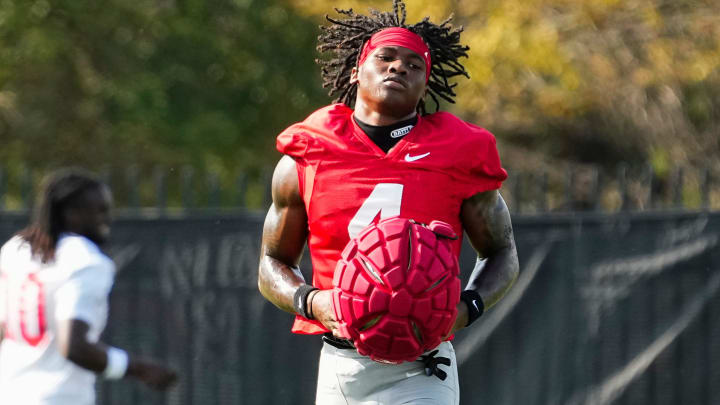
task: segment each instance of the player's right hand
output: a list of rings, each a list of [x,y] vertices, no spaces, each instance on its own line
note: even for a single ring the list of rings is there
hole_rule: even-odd
[[[325,326],[335,337],[344,338],[344,337],[337,328],[340,326],[335,316],[332,304],[332,289],[327,290],[321,290],[315,294],[312,300],[312,314],[314,318]]]
[[[177,375],[175,371],[164,366],[149,360],[134,358],[131,362],[128,368],[127,375],[131,376],[143,382],[150,387],[157,390],[165,390],[173,384],[177,379]]]

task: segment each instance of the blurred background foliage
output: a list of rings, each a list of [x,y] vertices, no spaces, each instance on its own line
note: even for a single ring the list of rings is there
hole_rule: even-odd
[[[95,1],[91,0],[27,1],[0,0],[0,159],[10,176],[24,166],[39,170],[71,164],[112,172],[135,164],[143,175],[157,165],[176,170],[183,166],[220,173],[226,178],[238,171],[256,171],[274,159],[274,135],[293,120],[299,120],[315,105],[326,101],[312,60],[317,22],[299,16],[283,2],[243,0],[222,1],[186,0]]]
[[[223,187],[231,187],[238,172],[264,179],[279,156],[274,149],[275,134],[329,101],[314,63],[317,27],[335,6],[365,13],[369,7],[388,10],[392,1],[258,0],[152,0],[95,2],[90,0],[24,1],[0,0],[0,162],[10,176],[28,167],[38,171],[72,163],[110,172],[133,166],[145,177],[156,167],[191,167],[199,172],[216,172]],[[427,15],[438,23],[454,12],[455,24],[465,26],[463,40],[471,49],[466,64],[472,79],[459,81],[457,104],[443,107],[496,133],[505,165],[518,170],[545,170],[556,176],[570,165],[612,171],[622,162],[632,171],[649,165],[657,176],[669,177],[673,167],[706,168],[720,175],[720,4],[711,0],[502,0],[406,0],[409,24]]]

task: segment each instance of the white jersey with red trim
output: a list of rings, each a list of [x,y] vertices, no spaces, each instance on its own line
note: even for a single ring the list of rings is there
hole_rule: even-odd
[[[29,244],[17,236],[8,241],[0,251],[0,325],[4,325],[4,338],[0,344],[0,404],[7,405],[88,405],[95,403],[95,373],[80,367],[66,359],[58,350],[58,325],[63,321],[74,319],[86,322],[90,327],[87,337],[90,342],[97,342],[106,324],[108,309],[108,296],[113,284],[115,272],[115,265],[90,239],[74,234],[62,234],[58,242],[54,261],[44,265],[37,256],[33,257]]]

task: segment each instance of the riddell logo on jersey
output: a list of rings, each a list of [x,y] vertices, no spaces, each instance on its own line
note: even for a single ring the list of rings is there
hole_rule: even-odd
[[[405,156],[405,160],[408,162],[412,162],[423,158],[429,155],[431,153],[429,152],[419,155],[413,156],[411,156],[408,152]]]
[[[414,126],[413,125],[409,125],[404,127],[391,131],[390,135],[391,137],[392,138],[396,138],[401,137],[407,134],[411,131]]]

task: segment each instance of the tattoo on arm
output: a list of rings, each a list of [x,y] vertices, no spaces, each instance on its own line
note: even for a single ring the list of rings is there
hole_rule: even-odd
[[[462,222],[471,244],[478,254],[478,259],[466,288],[475,290],[480,294],[487,309],[495,304],[508,290],[517,276],[519,267],[512,226],[508,209],[503,199],[497,191],[489,191],[475,195],[464,202],[461,213]]]

